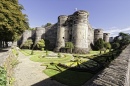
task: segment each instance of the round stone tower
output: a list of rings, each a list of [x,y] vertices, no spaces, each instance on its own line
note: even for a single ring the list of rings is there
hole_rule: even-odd
[[[38,41],[43,38],[43,34],[45,33],[45,28],[41,27],[36,27],[35,34],[35,38],[34,47],[35,47]]]
[[[69,16],[63,15],[62,15],[58,17],[58,23],[57,34],[57,38],[56,47],[55,51],[59,51],[61,49],[59,48],[65,47],[65,30],[66,26],[65,28],[65,23],[68,17]]]
[[[105,42],[109,42],[109,39],[110,33],[103,33],[103,39]]]
[[[72,41],[74,45],[74,53],[88,53],[88,19],[89,13],[88,12],[83,10],[78,10],[80,11],[76,11],[73,15],[74,18],[73,19],[72,34]]]
[[[21,42],[20,47],[22,47],[25,42],[31,37],[31,31],[29,30],[25,30],[25,32],[23,33]]]
[[[94,42],[98,40],[100,38],[104,39],[103,38],[103,30],[101,29],[95,29],[94,32]]]

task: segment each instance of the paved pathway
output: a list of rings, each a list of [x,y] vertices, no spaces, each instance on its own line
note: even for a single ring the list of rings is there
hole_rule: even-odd
[[[8,50],[11,48],[6,48],[1,50],[0,51],[0,66],[2,66],[3,62],[4,62],[8,55]]]
[[[40,67],[41,63],[31,61],[29,58],[30,57],[25,56],[20,52],[19,51],[19,55],[18,59],[20,62],[16,67],[14,71],[16,73],[14,74],[15,76],[16,81],[15,86],[66,86],[64,85],[59,83],[53,80],[52,80],[46,75],[42,72],[45,68],[45,66],[41,66]]]

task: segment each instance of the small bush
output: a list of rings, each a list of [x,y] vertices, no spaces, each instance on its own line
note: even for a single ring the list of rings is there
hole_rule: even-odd
[[[44,51],[44,48],[40,49],[43,51]]]
[[[0,67],[0,86],[6,86],[7,82],[7,78],[6,74],[7,74],[6,70],[2,67]]]
[[[58,57],[61,58],[63,56],[59,53],[58,52]]]

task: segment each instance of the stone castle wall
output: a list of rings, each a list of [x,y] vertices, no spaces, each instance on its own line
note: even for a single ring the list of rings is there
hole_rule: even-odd
[[[110,65],[98,74],[92,79],[82,86],[130,86],[130,45],[128,45],[119,56],[120,57],[118,57],[113,61],[110,63]]]
[[[100,38],[104,39],[107,43],[109,40],[109,34],[107,35],[105,35],[105,33],[103,37],[103,31],[102,29],[96,29],[94,30],[91,26],[88,20],[89,13],[88,12],[83,10],[80,10],[73,13],[73,14],[68,16],[64,15],[59,16],[58,18],[58,22],[55,24],[50,26],[44,27],[46,28],[38,27],[33,31],[25,31],[23,34],[21,41],[22,43],[20,44],[24,44],[25,41],[29,38],[33,39],[34,45],[35,46],[37,42],[41,39],[49,40],[50,41],[50,45],[49,46],[53,49],[51,49],[52,51],[55,47],[55,51],[60,51],[61,48],[65,47],[65,42],[72,42],[74,44],[74,48],[73,52],[78,53],[89,53],[87,52],[91,49],[91,45],[95,44],[94,43],[94,41],[98,40]]]
[[[74,45],[74,52],[77,53],[88,53],[88,45],[89,47],[88,42],[88,12],[84,11],[78,11],[73,14],[74,17],[73,21],[72,34],[72,41]]]

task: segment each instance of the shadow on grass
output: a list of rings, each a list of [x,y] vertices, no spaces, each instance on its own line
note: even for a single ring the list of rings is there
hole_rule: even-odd
[[[45,71],[44,71],[48,76],[49,74],[50,78],[44,80],[36,83],[30,86],[65,86],[65,85],[70,86],[81,86],[87,82],[89,80],[95,75],[99,72],[101,71],[113,60],[122,52],[118,50],[119,51],[115,51],[111,52],[98,56],[96,56],[93,58],[92,59],[88,57],[85,58],[90,59],[89,61],[84,62],[80,64],[77,63],[77,66],[72,67],[64,66],[66,65],[61,65],[61,63],[59,64],[51,64],[50,68],[49,65]],[[61,83],[63,84],[58,84],[58,85],[55,83],[55,80]],[[96,64],[94,65],[93,66],[93,61]],[[64,70],[65,69],[67,70]]]

